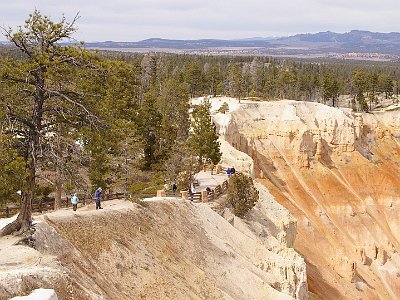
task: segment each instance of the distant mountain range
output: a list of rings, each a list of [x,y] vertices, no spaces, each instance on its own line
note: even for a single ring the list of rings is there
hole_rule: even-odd
[[[268,38],[259,37],[234,40],[207,39],[191,40],[175,40],[156,38],[147,39],[142,41],[134,42],[116,42],[112,41],[85,43],[86,47],[90,48],[132,50],[136,49],[149,50],[195,52],[208,52],[228,50],[234,51],[239,49],[243,52],[266,54],[317,54],[334,52],[335,53],[374,53],[394,55],[396,56],[400,54],[400,32],[383,33],[355,30],[345,33],[337,33],[328,31],[311,34],[298,34],[293,36],[276,38]]]

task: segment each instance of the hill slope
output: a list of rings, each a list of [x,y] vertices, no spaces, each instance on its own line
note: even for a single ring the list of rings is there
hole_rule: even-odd
[[[74,213],[69,210],[62,210],[39,217],[34,236],[34,249],[24,246],[6,245],[3,238],[0,242],[1,267],[0,272],[0,299],[25,294],[38,287],[55,289],[60,299],[294,299],[306,299],[307,292],[304,260],[291,248],[287,247],[286,235],[292,239],[295,235],[295,227],[286,210],[281,208],[275,212],[268,199],[259,203],[259,214],[248,224],[230,216],[230,223],[205,205],[171,199],[149,201],[146,208],[124,201],[110,201],[104,203],[105,209],[101,211],[81,209]],[[257,236],[259,222],[267,222],[270,213],[281,218],[268,221],[269,226],[265,226],[263,236]]]

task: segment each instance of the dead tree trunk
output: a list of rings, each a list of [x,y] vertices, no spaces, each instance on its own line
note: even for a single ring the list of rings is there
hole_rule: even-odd
[[[62,204],[61,202],[62,186],[61,165],[60,167],[62,156],[62,147],[60,138],[62,134],[61,125],[62,124],[58,124],[57,128],[56,145],[56,154],[57,160],[55,163],[56,169],[56,173],[55,188],[56,192],[55,195],[54,210],[57,210],[61,208]]]
[[[56,177],[57,176],[55,184],[55,188],[56,190],[55,195],[54,210],[57,210],[61,208],[62,206],[62,201],[61,197],[62,193],[62,184],[61,177],[58,169],[56,173]]]

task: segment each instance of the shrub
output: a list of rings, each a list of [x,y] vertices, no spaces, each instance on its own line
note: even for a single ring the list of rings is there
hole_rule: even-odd
[[[224,102],[218,110],[219,113],[223,113],[224,114],[229,111],[229,107],[228,103]]]
[[[231,176],[229,183],[228,189],[227,196],[228,205],[231,206],[235,215],[242,218],[254,207],[256,203],[259,199],[259,192],[255,187],[252,178],[242,173],[236,173]]]

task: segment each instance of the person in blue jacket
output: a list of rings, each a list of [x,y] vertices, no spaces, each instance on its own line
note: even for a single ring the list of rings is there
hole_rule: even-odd
[[[73,211],[76,211],[77,209],[77,205],[79,201],[79,200],[76,193],[71,197],[71,202],[73,207]]]
[[[102,209],[101,205],[101,201],[102,189],[100,186],[97,190],[96,188],[95,194],[96,204],[96,209]]]

